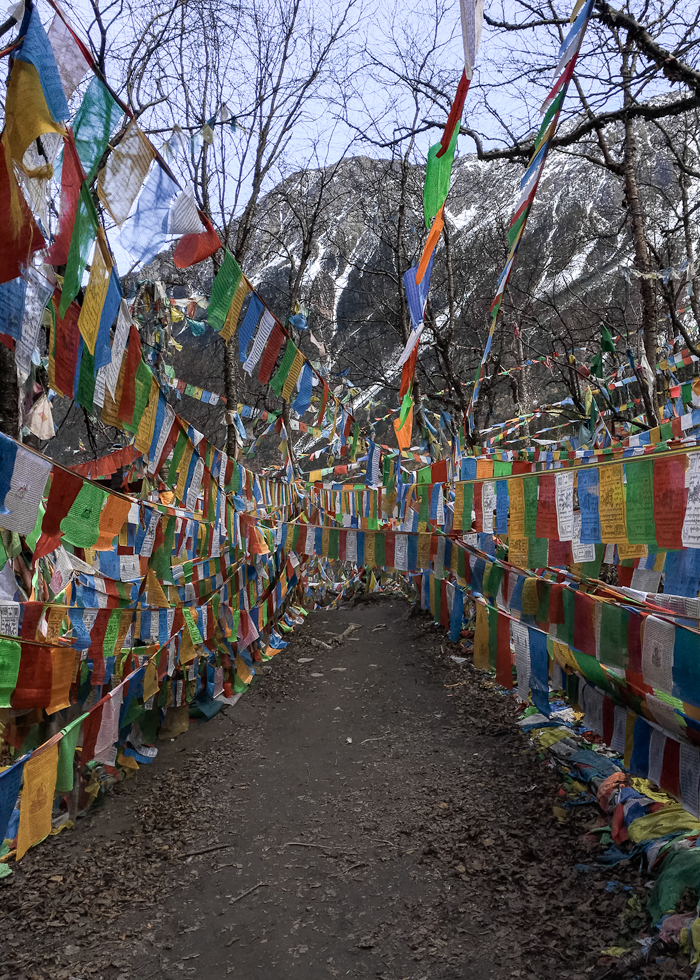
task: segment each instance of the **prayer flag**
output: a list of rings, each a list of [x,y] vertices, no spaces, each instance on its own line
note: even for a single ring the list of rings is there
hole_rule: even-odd
[[[54,741],[34,752],[24,766],[24,783],[20,807],[20,815],[17,848],[17,861],[21,859],[29,848],[39,843],[47,837],[51,830],[51,820],[58,760],[58,745]]]

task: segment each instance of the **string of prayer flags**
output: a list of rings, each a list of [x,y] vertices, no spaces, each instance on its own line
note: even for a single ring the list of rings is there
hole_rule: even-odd
[[[542,108],[544,115],[539,131],[536,137],[532,156],[527,169],[520,182],[520,194],[508,232],[509,251],[504,269],[500,276],[496,293],[490,309],[491,319],[487,341],[480,365],[477,371],[467,414],[468,421],[473,424],[474,408],[477,403],[486,363],[491,347],[505,289],[511,275],[515,258],[537,190],[552,140],[556,132],[559,117],[593,5],[593,0],[586,1],[571,30],[562,43],[559,54],[559,65],[555,73],[555,78],[564,67],[564,72],[555,82],[554,86]],[[468,5],[471,0],[464,0]]]

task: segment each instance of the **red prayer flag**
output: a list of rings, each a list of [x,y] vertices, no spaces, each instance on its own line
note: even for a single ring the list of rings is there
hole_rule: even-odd
[[[687,461],[685,455],[654,460],[654,476],[653,481],[655,530],[657,543],[660,548],[679,549],[683,547],[682,536],[687,490],[685,486],[685,470]]]
[[[68,128],[64,143],[64,149],[61,176],[61,205],[58,232],[50,249],[47,254],[47,261],[53,265],[65,265],[67,261],[79,200],[80,191],[85,175],[78,156],[72,131]]]
[[[461,119],[467,92],[469,88],[470,82],[466,75],[466,71],[463,71],[457,90],[440,143],[441,147],[437,154],[438,159],[444,154],[449,146],[453,134],[456,126]]]
[[[52,469],[51,485],[42,525],[42,532],[34,551],[33,558],[34,563],[41,557],[56,549],[60,543],[62,535],[60,524],[61,520],[66,517],[83,485],[83,479],[56,466]]]
[[[52,298],[52,302],[55,312],[55,341],[53,354],[54,362],[54,388],[65,397],[72,397],[74,392],[75,375],[80,338],[78,324],[81,308],[76,302],[72,302],[66,311],[65,316],[61,319],[59,312],[61,297],[61,290],[57,288]]]
[[[512,668],[513,658],[510,645],[510,624],[509,620],[506,616],[498,615],[497,623],[496,672],[496,683],[508,688],[512,688],[513,684],[512,673]]]
[[[556,506],[556,496],[555,473],[549,473],[540,475],[538,482],[539,486],[536,521],[536,538],[558,539],[558,530]]]
[[[135,383],[137,370],[141,361],[141,345],[139,333],[135,326],[131,323],[124,376],[123,389],[118,411],[119,420],[128,423],[132,423],[135,407]]]
[[[186,268],[206,259],[215,253],[222,245],[217,233],[208,218],[200,210],[199,215],[206,228],[206,232],[188,234],[182,237],[175,250],[173,257],[174,264],[178,268]]]
[[[268,383],[275,365],[279,351],[285,338],[284,332],[278,321],[275,324],[262,356],[258,376],[258,380],[264,384]]]

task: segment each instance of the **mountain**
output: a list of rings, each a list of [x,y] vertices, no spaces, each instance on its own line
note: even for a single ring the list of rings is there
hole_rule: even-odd
[[[285,322],[300,261],[307,256],[299,293],[310,329],[299,334],[299,344],[309,358],[326,367],[339,394],[350,387],[362,393],[352,399],[356,413],[373,398],[369,415],[381,415],[398,404],[396,361],[403,346],[396,258],[403,269],[417,261],[426,236],[422,207],[423,165],[356,156],[326,168],[291,174],[261,200],[256,226],[243,261],[245,272],[275,313]],[[576,153],[554,151],[548,160],[514,268],[492,350],[491,381],[484,385],[478,419],[482,426],[557,401],[576,390],[577,380],[565,363],[569,352],[583,365],[598,351],[601,322],[638,354],[639,303],[637,283],[628,273],[633,257],[621,179],[592,161],[596,148],[588,146]],[[435,327],[424,332],[418,377],[432,409],[446,408],[459,418],[487,338],[488,312],[507,253],[507,229],[517,201],[524,164],[480,160],[469,154],[456,159],[445,213],[447,234],[437,247],[426,320]],[[658,131],[639,128],[638,177],[652,240],[658,242],[661,263],[679,264],[687,253],[677,222],[680,193],[672,159]],[[173,325],[173,336],[183,349],[171,357],[175,376],[223,395],[223,346],[208,327],[198,337],[183,323]],[[210,261],[187,271],[176,269],[168,252],[126,283],[131,294],[143,281],[162,281],[169,295],[179,297],[210,293],[213,271]],[[223,405],[213,408],[184,396],[177,410],[216,441],[223,441]],[[539,363],[521,371],[514,324],[524,339],[524,359],[559,353],[551,368]],[[240,401],[272,409],[276,403],[255,385],[241,390]],[[660,320],[660,340],[668,334],[669,321]],[[462,395],[455,394],[455,377],[462,383]],[[387,432],[388,423],[378,429],[378,438]],[[336,377],[349,367],[348,380]]]

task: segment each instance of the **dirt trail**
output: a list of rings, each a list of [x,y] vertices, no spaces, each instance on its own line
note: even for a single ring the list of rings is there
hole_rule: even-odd
[[[259,980],[318,980],[335,977],[389,980],[474,980],[496,977],[569,980],[599,977],[599,951],[636,926],[628,906],[629,893],[606,893],[607,873],[578,874],[573,865],[590,860],[581,843],[582,830],[596,821],[591,807],[578,807],[571,823],[561,826],[552,815],[558,783],[514,728],[512,703],[489,687],[469,666],[456,667],[443,632],[422,619],[407,619],[407,604],[385,600],[335,612],[314,612],[258,684],[239,704],[162,747],[156,762],[109,795],[105,807],[25,858],[2,892],[0,978],[159,980],[184,977]],[[351,622],[361,626],[331,652],[310,645],[308,638],[343,632]]]

